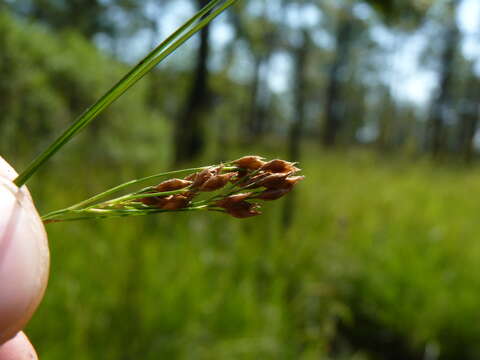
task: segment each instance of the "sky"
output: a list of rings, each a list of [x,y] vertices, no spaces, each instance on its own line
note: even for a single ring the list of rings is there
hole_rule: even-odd
[[[428,105],[437,83],[437,76],[435,72],[421,65],[420,58],[423,50],[428,44],[429,39],[422,30],[416,34],[397,39],[386,29],[379,25],[372,27],[371,33],[374,39],[383,47],[391,50],[384,60],[390,65],[385,67],[390,72],[381,74],[391,84],[392,92],[396,98],[422,106]],[[465,57],[476,62],[476,69],[480,75],[480,0],[462,0],[457,16],[457,22],[464,38],[461,50]],[[169,16],[159,16],[161,36],[165,36],[175,30],[195,10],[188,0],[178,0],[171,4],[175,4],[160,9],[155,6],[156,2],[147,2],[147,10],[153,17],[158,11]],[[272,57],[267,76],[268,82],[272,90],[277,93],[288,92],[291,74],[291,60],[286,54],[278,53]],[[300,7],[293,4],[287,8],[286,17],[287,23],[293,27],[303,26],[314,27],[322,20],[322,14],[311,6]],[[153,39],[151,31],[145,30],[137,34],[134,41],[126,40],[124,57],[129,61],[136,61],[146,54],[151,47],[154,40],[158,42],[162,39]],[[226,23],[224,13],[213,22],[211,34],[213,49],[212,54],[218,53],[234,36],[233,29]],[[315,40],[327,47],[329,41],[328,37],[322,36],[322,32],[316,32]],[[368,8],[359,6],[357,10],[357,16],[369,17]],[[261,8],[254,1],[248,10],[253,13],[260,12]],[[277,14],[273,0],[270,4],[269,12],[274,18]],[[241,66],[248,66],[248,59],[240,59]],[[246,73],[241,68],[239,73]]]
[[[395,54],[395,69],[399,79],[403,80],[393,89],[400,98],[422,105],[428,103],[431,95],[437,84],[437,77],[435,72],[426,69],[421,66],[419,57],[422,51],[428,44],[428,39],[420,33],[408,39],[401,48],[398,54]],[[465,40],[461,50],[466,57],[470,60],[476,60],[476,69],[480,75],[480,0],[463,0],[457,15],[457,22]]]
[[[460,9],[458,16],[458,21],[462,30],[464,33],[466,38],[463,47],[464,54],[470,59],[477,59],[477,71],[480,75],[480,63],[479,59],[480,55],[480,0],[464,0]]]

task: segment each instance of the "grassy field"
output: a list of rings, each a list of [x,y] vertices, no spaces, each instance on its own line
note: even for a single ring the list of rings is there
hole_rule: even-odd
[[[413,165],[405,160],[380,159],[365,153],[352,152],[332,155],[313,153],[301,163],[308,180],[299,185],[295,194],[293,226],[286,227],[282,220],[286,201],[266,205],[263,217],[237,221],[221,214],[170,214],[142,219],[126,219],[97,222],[54,224],[48,226],[52,257],[51,279],[46,297],[28,330],[43,359],[317,359],[321,358],[360,359],[388,358],[388,352],[435,359],[476,359],[480,357],[480,314],[478,310],[480,246],[477,216],[480,211],[480,172],[476,169],[418,163]],[[47,170],[63,174],[58,177],[40,175],[31,186],[42,212],[65,206],[94,192],[124,181],[139,171],[73,163],[60,171],[55,163]]]

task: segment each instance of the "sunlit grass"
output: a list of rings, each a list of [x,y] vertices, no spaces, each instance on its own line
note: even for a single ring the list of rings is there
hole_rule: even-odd
[[[479,171],[381,160],[366,154],[317,155],[305,158],[301,165],[308,179],[297,190],[297,207],[293,226],[287,230],[281,222],[282,206],[275,206],[260,218],[240,221],[215,214],[170,215],[164,214],[143,219],[123,219],[89,223],[49,225],[52,252],[52,275],[45,301],[29,329],[44,359],[62,359],[67,352],[72,359],[164,358],[243,359],[316,358],[326,353],[339,319],[348,323],[360,312],[401,335],[414,347],[422,347],[427,342],[438,342],[444,352],[461,343],[471,357],[480,350],[475,340],[480,334],[476,302],[480,287],[476,270],[480,254],[476,216],[480,209],[476,196],[480,182]],[[43,183],[42,207],[62,206],[72,190],[82,199],[82,187],[74,180],[63,188],[56,183]],[[96,176],[100,188],[118,181],[106,170]]]

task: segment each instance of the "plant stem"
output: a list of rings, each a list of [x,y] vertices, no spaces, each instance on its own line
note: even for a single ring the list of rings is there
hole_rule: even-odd
[[[207,206],[203,205],[199,206],[185,208],[176,210],[164,210],[160,209],[150,210],[119,210],[112,212],[111,210],[107,211],[100,209],[89,209],[76,211],[76,215],[64,218],[60,217],[61,213],[59,212],[55,215],[46,215],[42,217],[42,221],[46,224],[59,222],[87,220],[118,217],[135,216],[141,216],[147,214],[163,213],[182,212],[192,211],[209,210]],[[62,212],[67,213],[66,209],[61,211]],[[71,211],[68,215],[72,215]]]
[[[43,152],[29,164],[29,166],[13,181],[18,187],[22,186],[39,168],[78,133],[88,125],[103,111],[146,74],[181,45],[226,9],[233,4],[236,0],[226,0],[219,8],[207,15],[211,11],[223,0],[212,0],[203,8],[186,22],[176,31],[151,52],[133,68],[109,90],[94,104],[90,107],[56,140]],[[191,28],[194,23],[203,17],[203,18],[198,24]]]
[[[160,173],[153,175],[129,181],[114,187],[78,203],[63,209],[50,212],[41,216],[42,220],[52,222],[50,220],[62,215],[75,212],[80,212],[92,209],[98,206],[111,206],[126,201],[148,197],[163,196],[178,194],[180,194],[186,191],[185,189],[176,190],[167,192],[163,192],[145,193],[145,191],[153,189],[150,187],[144,188],[138,191],[125,195],[103,202],[100,201],[128,187],[144,182],[163,177],[196,172],[209,168],[211,166],[205,166],[203,167],[191,168]],[[224,171],[231,171],[237,168],[233,166],[225,166],[221,169]]]
[[[172,195],[181,194],[186,192],[188,190],[184,189],[179,189],[181,190],[176,190],[163,192],[151,193],[145,193],[141,194],[137,193],[127,195],[102,203],[102,205],[109,206],[124,202],[126,201],[139,199],[144,198],[162,196],[162,197]]]
[[[83,207],[94,202],[97,202],[102,199],[128,187],[136,184],[162,177],[176,175],[184,173],[200,171],[208,167],[197,167],[199,168],[194,168],[165,172],[129,181],[112,188],[104,192],[98,194],[81,202],[71,206],[66,209],[73,210],[78,209]]]

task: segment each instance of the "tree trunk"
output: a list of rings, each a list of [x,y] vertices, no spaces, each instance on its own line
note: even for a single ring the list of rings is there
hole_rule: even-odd
[[[295,75],[295,92],[294,96],[295,118],[290,128],[289,135],[289,147],[288,151],[289,159],[293,161],[298,161],[300,157],[300,150],[301,138],[304,126],[305,120],[306,87],[306,64],[309,47],[308,40],[308,34],[304,30],[302,44],[296,52]]]
[[[438,158],[444,146],[445,140],[444,126],[446,109],[451,105],[451,95],[455,56],[457,52],[457,48],[460,37],[459,30],[455,18],[456,9],[460,0],[452,0],[450,4],[451,8],[451,21],[445,37],[443,53],[441,59],[441,70],[439,75],[440,81],[437,96],[432,105],[430,119],[431,134],[427,134],[430,138],[431,153],[434,158]]]
[[[270,52],[266,52],[268,53],[256,56],[254,68],[254,74],[250,88],[251,88],[250,101],[250,108],[248,112],[249,117],[246,122],[247,126],[247,134],[249,142],[253,142],[265,134],[268,130],[270,124],[268,118],[270,95],[268,85],[266,81],[264,72],[269,59]]]
[[[179,117],[176,125],[175,138],[175,162],[179,163],[192,160],[202,152],[205,146],[202,121],[209,109],[210,93],[208,86],[208,66],[209,44],[209,26],[205,26],[200,33],[200,45],[198,51],[195,72],[185,106]],[[205,0],[196,0],[200,9],[208,2]]]
[[[289,131],[289,139],[288,158],[292,161],[299,161],[301,156],[301,142],[305,121],[305,108],[307,93],[306,89],[307,81],[307,65],[306,67],[309,50],[309,40],[307,31],[303,31],[303,38],[302,45],[296,50],[295,73],[295,86],[294,101],[295,117]],[[295,205],[295,199],[294,194],[290,194],[286,200],[283,216],[285,226],[288,226],[292,223]]]
[[[248,114],[247,125],[247,135],[250,140],[258,136],[261,131],[259,125],[261,122],[260,115],[261,117],[261,112],[259,108],[258,99],[259,95],[262,64],[263,60],[262,56],[258,56],[255,60],[252,82],[250,86],[250,106]]]
[[[340,108],[342,104],[341,94],[342,76],[342,72],[345,69],[352,44],[353,31],[354,25],[350,8],[342,16],[338,29],[336,39],[336,53],[332,64],[330,70],[326,96],[326,114],[323,129],[322,142],[325,148],[330,148],[335,146],[337,138],[341,125],[341,115]]]
[[[466,163],[472,163],[474,152],[474,141],[480,115],[480,106],[478,102],[478,92],[480,89],[477,79],[472,74],[472,77],[468,83],[466,90],[466,96],[467,104],[464,113],[462,113],[460,138],[459,142],[464,159]]]
[[[478,104],[476,114],[474,113],[466,115],[465,121],[466,123],[466,135],[463,150],[465,162],[470,163],[472,162],[474,153],[474,140],[477,127],[480,114],[480,107]]]

